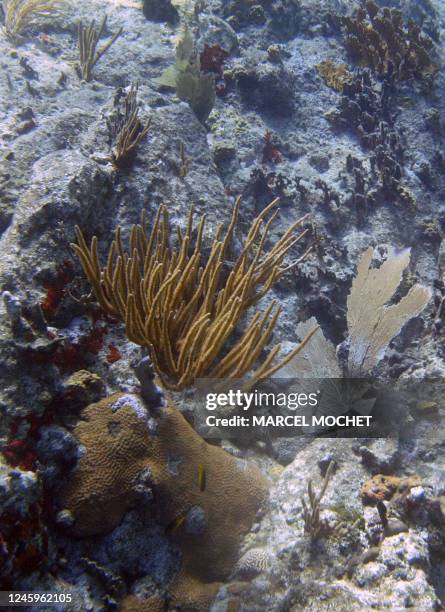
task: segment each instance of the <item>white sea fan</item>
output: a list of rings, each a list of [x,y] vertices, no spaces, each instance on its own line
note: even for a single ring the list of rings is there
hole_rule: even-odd
[[[422,312],[431,298],[431,290],[419,284],[414,285],[407,294],[396,303],[387,305],[394,295],[402,279],[403,273],[410,261],[410,250],[406,249],[389,257],[379,268],[370,268],[374,249],[370,247],[363,254],[357,266],[357,273],[347,300],[347,320],[350,342],[348,364],[349,374],[356,375],[370,372],[383,357],[390,342],[401,330],[405,323]]]
[[[281,368],[276,376],[282,378],[297,378],[301,379],[308,378],[312,379],[337,378],[341,378],[342,372],[338,364],[335,347],[330,341],[326,339],[321,328],[318,327],[311,339],[300,352],[291,359],[286,365]],[[296,330],[298,337],[302,338],[306,337],[309,332],[319,325],[315,317],[311,318],[298,324]]]
[[[410,249],[405,249],[398,253],[392,253],[379,268],[372,268],[373,248],[369,247],[361,256],[347,301],[347,319],[349,342],[348,375],[360,377],[364,374],[369,375],[383,357],[390,342],[410,319],[421,313],[427,305],[431,297],[431,289],[417,283],[396,303],[387,304],[392,300],[410,260]],[[307,378],[324,382],[324,395],[331,405],[337,396],[342,402],[341,390],[336,387],[335,380],[344,377],[337,358],[335,346],[327,339],[319,327],[313,335],[310,342],[275,375],[282,378],[297,378],[301,381]],[[297,326],[296,333],[302,338],[310,329],[317,325],[317,320],[313,317]],[[329,386],[329,380],[334,380],[333,384]]]

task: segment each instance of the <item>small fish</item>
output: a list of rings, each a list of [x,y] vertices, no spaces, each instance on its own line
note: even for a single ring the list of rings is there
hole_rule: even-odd
[[[201,462],[198,466],[198,480],[200,491],[204,491],[206,487],[206,474],[204,466]]]
[[[171,521],[167,526],[164,532],[168,535],[173,533],[182,526],[186,519],[186,515],[184,514],[185,515],[180,515]]]
[[[420,401],[416,404],[415,408],[417,413],[425,415],[426,414],[436,414],[438,411],[439,406],[438,406],[437,402],[424,400],[425,401]]]

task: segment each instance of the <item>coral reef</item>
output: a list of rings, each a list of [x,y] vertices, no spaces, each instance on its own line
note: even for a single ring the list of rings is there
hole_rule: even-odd
[[[77,0],[38,16],[28,8],[43,5],[43,0],[0,1],[0,291],[0,580],[3,589],[73,595],[73,610],[268,610],[440,610],[445,604],[444,410],[443,406],[445,269],[445,194],[443,29],[445,6],[440,0],[379,0],[378,5],[342,0],[144,0]],[[261,260],[268,257],[295,221],[306,216],[307,235],[289,251],[289,264],[312,245],[309,256],[285,273],[251,286],[255,329],[243,348],[241,340],[251,321],[245,309],[205,374],[224,364],[242,369],[258,347],[254,337],[272,300],[281,308],[269,343],[257,354],[259,368],[278,344],[277,363],[313,330],[311,340],[276,374],[294,377],[305,388],[314,376],[329,379],[318,408],[324,414],[335,409],[384,416],[386,437],[365,439],[361,430],[345,431],[350,438],[279,435],[268,429],[243,440],[204,441],[193,432],[203,406],[189,369],[182,388],[167,398],[161,384],[176,386],[180,338],[207,348],[207,327],[194,339],[195,327],[175,337],[173,321],[155,317],[153,348],[128,340],[122,318],[104,312],[70,246],[79,225],[87,243],[96,235],[99,274],[104,273],[113,230],[119,226],[124,260],[133,260],[131,230],[146,209],[150,227],[135,241],[149,239],[158,208],[164,204],[171,221],[166,266],[182,256],[190,266],[199,237],[199,221],[188,231],[189,204],[193,203],[197,219],[206,216],[194,279],[222,240],[239,193],[243,203],[224,258],[213,259],[220,272],[217,294],[222,295],[246,244],[251,226],[273,199],[280,197],[279,213],[270,209],[246,258],[246,266],[254,261],[266,229]],[[316,496],[331,462],[336,463],[318,510],[328,537],[307,537],[302,499],[308,507],[308,480]],[[173,340],[171,357],[156,325],[162,321]],[[81,27],[88,83],[79,64],[79,22]],[[178,289],[186,306],[190,296],[176,278],[163,295]],[[357,370],[372,383],[353,386],[350,377]],[[392,391],[390,405],[380,402],[380,385]],[[413,292],[422,298],[415,308],[405,308]],[[162,362],[155,371],[149,353]],[[420,313],[429,287],[432,298]],[[365,288],[357,287],[357,265]],[[121,280],[130,279],[122,261]],[[108,22],[98,38],[105,12]]]

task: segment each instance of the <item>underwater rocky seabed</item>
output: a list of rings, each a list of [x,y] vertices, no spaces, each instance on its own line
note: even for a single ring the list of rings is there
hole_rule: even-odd
[[[0,343],[1,362],[0,571],[3,589],[75,593],[76,603],[60,609],[163,610],[165,593],[186,610],[341,610],[394,609],[439,610],[445,602],[445,477],[443,411],[417,419],[409,440],[287,440],[245,448],[222,442],[226,452],[201,440],[176,411],[170,412],[154,444],[144,426],[150,410],[137,395],[139,384],[133,369],[143,351],[125,338],[123,326],[77,298],[89,289],[70,247],[77,224],[97,236],[104,256],[117,223],[126,231],[144,208],[153,216],[159,203],[167,204],[173,221],[185,227],[190,204],[207,216],[208,229],[227,220],[236,195],[242,194],[241,231],[245,233],[254,217],[275,195],[282,198],[272,239],[303,214],[311,212],[313,250],[304,263],[278,283],[263,304],[275,296],[284,308],[273,337],[291,348],[297,341],[296,324],[315,315],[328,339],[339,345],[346,333],[346,300],[360,254],[371,245],[382,258],[391,247],[411,247],[411,277],[434,290],[430,304],[393,342],[381,369],[388,376],[420,380],[445,376],[444,341],[440,304],[444,296],[445,165],[444,154],[445,95],[443,46],[445,7],[439,0],[385,2],[422,23],[435,42],[434,56],[438,69],[432,88],[413,80],[398,84],[390,100],[398,144],[403,148],[402,178],[404,198],[374,192],[369,149],[355,131],[327,120],[340,105],[341,93],[328,86],[315,66],[328,58],[353,68],[341,34],[327,14],[349,14],[359,3],[330,0],[263,2],[203,2],[194,24],[199,46],[219,44],[226,52],[224,81],[208,119],[200,123],[189,105],[156,85],[155,79],[174,62],[178,20],[162,9],[164,2],[147,2],[148,20],[137,0],[76,1],[59,16],[31,30],[17,47],[0,35],[0,195],[0,271],[2,292]],[[108,123],[117,89],[139,82],[140,115],[153,121],[130,168],[118,170],[108,160],[112,143]],[[77,24],[108,13],[107,33],[124,31],[95,67],[92,82],[81,82],[76,72]],[[311,545],[303,532],[302,501],[310,478],[318,491],[330,459],[336,465],[321,505],[325,521],[343,528]],[[392,498],[391,507],[402,521],[384,539],[375,501]],[[192,390],[176,395],[176,405],[186,414],[194,412]],[[194,507],[185,529],[167,529],[182,508]],[[203,460],[207,467],[206,495],[196,491],[195,475]],[[181,142],[190,165],[181,178]],[[85,455],[90,461],[80,476],[76,466]]]

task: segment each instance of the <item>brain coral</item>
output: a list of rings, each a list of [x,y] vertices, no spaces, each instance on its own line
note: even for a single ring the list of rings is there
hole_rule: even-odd
[[[110,531],[118,524],[127,510],[136,504],[138,496],[133,483],[146,464],[150,446],[146,420],[141,416],[146,414],[143,404],[136,396],[116,394],[99,402],[91,404],[81,412],[82,419],[73,432],[85,451],[71,479],[63,492],[63,505],[72,512],[75,519],[74,532],[79,536],[88,536]],[[128,398],[127,402],[119,407],[123,398]]]
[[[75,517],[74,529],[77,535],[85,536],[103,533],[112,529],[119,523],[126,511],[137,503],[138,495],[134,485],[141,473],[149,474],[149,483],[160,511],[161,520],[169,536],[180,545],[183,555],[183,569],[174,589],[178,597],[185,582],[207,583],[204,590],[209,593],[209,583],[226,579],[237,560],[240,538],[251,526],[260,505],[267,495],[267,485],[260,472],[230,455],[220,448],[206,443],[191,427],[178,410],[171,407],[163,409],[161,415],[152,420],[150,430],[147,411],[139,397],[131,394],[116,394],[85,408],[73,433],[86,450],[62,495],[63,504]],[[192,516],[205,517],[198,529],[188,527],[193,522],[185,519],[190,510]],[[201,465],[205,471],[205,488],[198,476]]]

